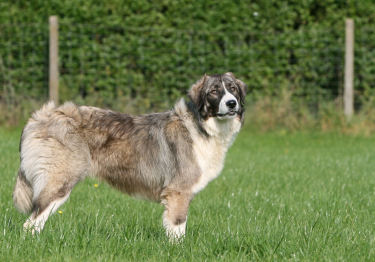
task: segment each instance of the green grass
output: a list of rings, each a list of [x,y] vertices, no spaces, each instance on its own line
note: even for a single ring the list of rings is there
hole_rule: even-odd
[[[157,204],[132,199],[98,181],[87,179],[74,189],[68,201],[60,209],[62,214],[56,213],[49,219],[42,234],[34,236],[23,232],[22,226],[27,217],[18,213],[13,206],[11,196],[19,163],[18,150],[20,130],[12,131],[0,130],[0,224],[0,261],[91,261],[133,261],[137,260],[160,261],[187,260],[191,261],[212,260],[241,261],[256,260],[281,261],[285,260],[322,261],[371,261],[375,259],[374,238],[375,218],[375,138],[342,136],[335,134],[294,134],[276,133],[258,134],[245,129],[240,134],[235,144],[228,152],[225,167],[220,177],[209,184],[191,203],[185,240],[179,244],[171,244],[165,236],[161,219],[163,207]]]

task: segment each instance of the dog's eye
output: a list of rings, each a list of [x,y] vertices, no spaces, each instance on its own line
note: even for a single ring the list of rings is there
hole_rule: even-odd
[[[209,93],[213,94],[217,94],[217,90],[213,90]]]
[[[233,93],[235,90],[236,90],[234,86],[231,86],[230,89]]]

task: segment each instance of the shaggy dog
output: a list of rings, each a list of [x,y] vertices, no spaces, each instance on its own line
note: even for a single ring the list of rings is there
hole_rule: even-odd
[[[164,204],[163,223],[167,233],[172,240],[184,236],[189,205],[194,196],[221,172],[227,150],[231,146],[243,123],[244,117],[244,104],[247,86],[230,73],[205,76],[192,86],[188,93],[191,102],[185,103],[183,99],[176,103],[173,110],[157,113],[136,116],[88,106],[78,106],[70,102],[58,107],[50,102],[34,113],[24,128],[20,143],[20,154],[21,162],[13,195],[14,205],[20,212],[32,214],[24,225],[25,229],[40,232],[43,228],[47,218],[65,202],[76,184],[88,176],[98,177],[124,193]]]

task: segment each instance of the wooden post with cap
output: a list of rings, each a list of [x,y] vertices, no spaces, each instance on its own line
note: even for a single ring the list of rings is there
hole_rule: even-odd
[[[59,86],[59,73],[58,62],[59,64],[58,57],[58,17],[56,16],[50,16],[49,19],[49,99],[50,101],[54,101],[57,106],[59,99],[59,94],[58,90]]]
[[[354,109],[354,19],[346,19],[346,24],[345,47],[345,63],[344,96],[344,111],[345,115],[349,118],[353,115]]]

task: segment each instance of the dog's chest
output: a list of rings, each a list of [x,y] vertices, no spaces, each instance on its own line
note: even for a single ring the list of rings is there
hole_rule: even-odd
[[[199,138],[194,140],[193,148],[195,152],[198,164],[199,164],[202,173],[198,181],[193,188],[193,193],[197,193],[205,187],[210,181],[214,179],[219,175],[223,168],[226,152],[233,142],[240,129],[241,125],[240,121],[233,121],[233,124],[230,126],[223,126],[215,125],[215,123],[207,123],[211,125],[208,130],[211,136],[209,139]]]

